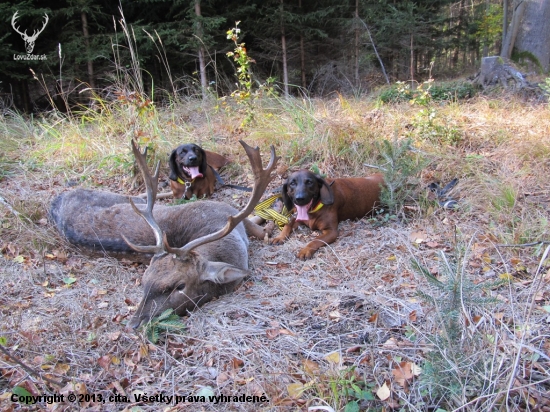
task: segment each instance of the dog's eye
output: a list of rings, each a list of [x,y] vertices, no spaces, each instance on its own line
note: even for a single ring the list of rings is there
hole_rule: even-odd
[[[290,187],[296,187],[296,181],[294,180],[292,180],[289,184]]]

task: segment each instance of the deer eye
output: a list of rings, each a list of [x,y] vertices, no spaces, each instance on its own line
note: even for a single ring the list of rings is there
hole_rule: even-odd
[[[181,283],[183,284],[178,285],[176,288],[177,291],[182,292],[183,292],[186,286],[185,283]]]

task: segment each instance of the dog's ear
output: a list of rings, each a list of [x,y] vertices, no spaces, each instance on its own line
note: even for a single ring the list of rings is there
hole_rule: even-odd
[[[208,166],[207,161],[207,156],[205,150],[198,146],[197,145],[198,152],[199,150],[199,155],[201,158],[200,167],[199,165],[199,170],[201,174],[205,175]]]
[[[169,160],[170,173],[169,178],[170,180],[177,181],[179,173],[178,172],[178,167],[176,162],[177,150],[178,149],[174,149],[171,153]]]
[[[334,193],[331,187],[326,181],[326,180],[321,177],[317,175],[316,174],[317,181],[319,185],[320,189],[320,198],[321,202],[325,205],[332,205],[334,202]]]
[[[288,183],[286,182],[285,182],[282,187],[282,191],[281,191],[283,203],[287,210],[287,211],[291,211],[294,207],[294,204],[291,198],[288,194],[287,191],[288,187]]]

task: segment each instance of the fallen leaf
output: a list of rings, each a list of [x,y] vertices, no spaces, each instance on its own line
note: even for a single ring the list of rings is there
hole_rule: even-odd
[[[333,352],[325,356],[324,358],[328,361],[335,364],[339,364],[341,359],[340,354],[337,350],[336,352]]]
[[[340,321],[341,317],[340,311],[336,310],[329,313],[329,319],[330,319],[336,322]]]
[[[299,398],[302,394],[305,389],[304,385],[303,384],[298,382],[299,383],[292,383],[287,385],[287,390],[289,394],[292,398]]]
[[[303,362],[304,369],[307,374],[312,375],[317,375],[320,373],[320,369],[319,365],[315,362],[311,360],[307,359],[304,359]]]
[[[244,365],[244,361],[240,359],[234,357],[231,362],[233,370],[234,369],[239,369],[243,367]]]
[[[97,362],[103,369],[108,370],[111,362],[111,357],[108,355],[104,355],[99,358]]]
[[[412,366],[411,362],[401,362],[391,371],[395,379],[396,383],[405,388],[408,384],[408,380],[412,380],[413,376],[412,370]]]
[[[385,381],[384,383],[376,392],[377,396],[383,401],[388,399],[390,397],[391,393],[390,389],[389,388],[386,383]]]
[[[409,236],[409,240],[410,238],[411,242],[419,244],[424,242],[427,240],[427,236],[425,232],[421,231],[414,231],[416,232],[412,232]]]
[[[273,339],[277,337],[279,335],[280,331],[279,329],[266,329],[266,335],[268,339]]]

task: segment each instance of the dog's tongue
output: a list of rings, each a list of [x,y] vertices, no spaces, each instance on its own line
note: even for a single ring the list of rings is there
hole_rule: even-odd
[[[296,220],[299,221],[307,221],[309,220],[308,213],[309,208],[311,207],[312,201],[310,201],[307,205],[301,206],[295,204],[296,209],[297,211],[297,215]]]
[[[203,175],[200,173],[199,168],[199,167],[194,166],[196,167],[190,166],[192,167],[186,167],[182,168],[191,176],[191,179],[196,179],[194,178],[201,177],[202,179]]]

